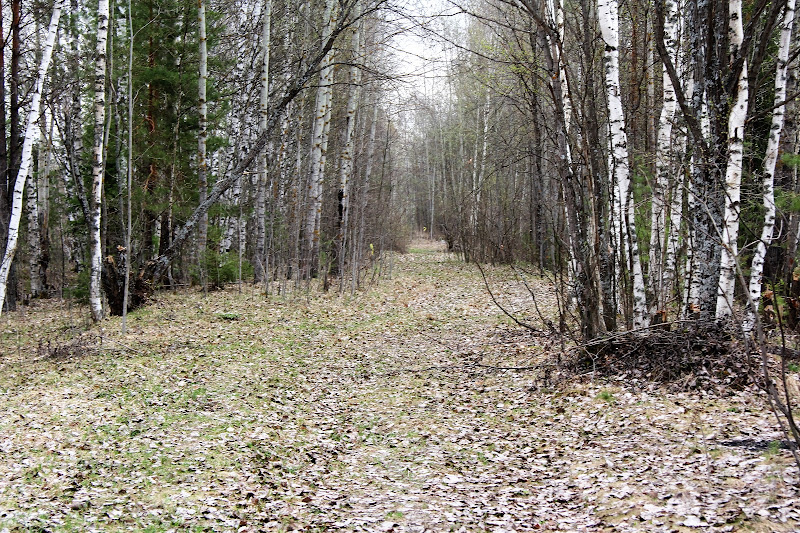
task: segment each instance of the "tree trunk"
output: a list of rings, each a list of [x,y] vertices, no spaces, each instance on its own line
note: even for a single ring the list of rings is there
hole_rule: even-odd
[[[319,253],[321,210],[322,204],[322,187],[326,162],[331,110],[331,88],[333,80],[333,55],[332,51],[325,55],[320,66],[320,82],[317,89],[310,158],[310,175],[308,189],[308,203],[304,227],[303,275],[307,280],[315,276],[319,267]],[[335,0],[327,0],[323,20],[324,25],[323,36],[323,42],[327,41],[335,23]]]
[[[737,275],[737,245],[739,222],[745,122],[747,117],[749,88],[748,83],[747,61],[745,60],[738,77],[734,98],[728,118],[728,156],[725,179],[725,207],[722,232],[722,252],[720,264],[720,273],[716,309],[717,319],[731,315],[732,311],[735,283]],[[729,40],[731,63],[735,62],[744,39],[742,16],[742,0],[730,0],[729,9]]]
[[[42,92],[46,75],[51,59],[63,3],[63,0],[57,0],[54,6],[46,40],[42,54],[42,58],[28,116],[25,138],[21,155],[20,168],[17,174],[13,193],[11,215],[6,246],[2,261],[0,265],[0,312],[1,314],[6,295],[6,290],[12,263],[15,255],[19,231],[19,227],[22,211],[24,188],[31,165],[32,157],[32,150],[40,107]]]
[[[266,190],[269,183],[267,154],[265,151],[260,158],[256,197],[256,255],[254,267],[255,281],[260,282],[267,278],[266,258],[267,239],[266,232]],[[272,7],[272,0],[266,0],[264,7],[264,20],[261,40],[262,58],[262,69],[259,113],[259,132],[263,134],[266,130],[269,111],[268,106],[269,88],[270,42]]]
[[[342,280],[344,279],[347,237],[350,215],[351,183],[353,168],[354,146],[354,136],[356,121],[356,114],[360,101],[361,68],[359,63],[362,59],[363,49],[361,34],[361,23],[355,27],[352,38],[353,60],[349,74],[349,93],[346,114],[345,138],[341,154],[341,160],[340,179],[338,195],[339,200],[337,226],[337,255],[338,263],[336,267]],[[343,291],[344,284],[340,282],[340,292]],[[358,5],[354,8],[358,11]]]
[[[676,180],[670,180],[670,176],[673,172],[672,163],[672,125],[677,107],[675,89],[665,67],[663,73],[663,105],[658,126],[656,159],[655,166],[655,184],[653,192],[652,205],[650,251],[650,282],[657,310],[665,310],[668,296],[665,292],[671,290],[671,280],[667,280],[666,257],[666,242],[673,233],[677,233],[680,227],[673,224],[674,220],[670,219],[669,236],[666,225],[670,184],[674,184]],[[665,44],[668,54],[677,63],[679,46],[678,39],[679,16],[677,3],[673,0],[665,0],[666,7],[665,28]],[[673,197],[681,194],[679,187],[672,187]]]
[[[103,253],[101,235],[101,216],[103,196],[104,160],[104,137],[106,97],[106,52],[110,12],[108,0],[99,0],[98,9],[98,22],[94,87],[94,136],[92,170],[92,218],[90,222],[91,263],[90,292],[89,298],[92,317],[95,322],[101,321],[104,316],[102,297],[102,259]]]
[[[633,282],[633,326],[635,330],[649,324],[644,280],[639,253],[635,221],[634,203],[630,180],[627,141],[625,129],[625,119],[620,96],[618,43],[619,35],[618,9],[616,0],[598,0],[598,20],[605,45],[605,69],[608,103],[610,138],[611,172],[613,181],[616,185],[616,203],[618,211],[615,215],[616,222],[621,231],[625,233],[629,245],[628,256],[625,263],[630,263]],[[625,247],[620,246],[621,253]]]
[[[128,18],[128,40],[127,85],[127,170],[125,180],[125,234],[124,267],[123,293],[121,315],[121,333],[126,335],[127,325],[127,315],[130,299],[130,286],[131,264],[132,255],[131,250],[132,216],[132,195],[133,163],[133,116],[134,112],[133,89],[133,65],[135,33],[133,29],[132,0],[128,0],[127,4]]]
[[[776,212],[774,190],[774,178],[785,114],[785,106],[787,79],[787,70],[795,12],[795,0],[787,0],[785,7],[780,39],[777,61],[777,69],[775,81],[775,101],[778,106],[773,112],[769,138],[764,162],[763,193],[763,198],[765,209],[765,216],[761,234],[752,262],[749,284],[750,300],[755,307],[748,307],[747,315],[744,326],[746,331],[752,331],[755,324],[755,315],[758,311],[761,293],[762,277],[767,250],[771,244],[775,223]]]
[[[9,88],[9,140],[7,150],[7,173],[9,181],[8,186],[7,207],[9,216],[13,216],[13,191],[15,187],[11,185],[11,177],[19,174],[21,150],[20,129],[20,98],[19,91],[20,77],[19,68],[21,53],[20,27],[21,23],[21,0],[11,0],[11,13],[12,17],[11,32],[11,58]],[[18,295],[16,262],[12,261],[8,275],[6,297],[4,301],[4,307],[8,310],[16,310]],[[9,222],[7,238],[10,236],[11,226]],[[22,179],[28,179],[24,175]]]
[[[38,171],[29,174],[29,184],[27,194],[28,232],[28,242],[30,251],[29,260],[31,297],[39,297],[44,291],[41,268],[42,249],[41,244],[41,238],[40,215],[38,205],[38,189],[37,182],[40,174],[46,174],[45,151],[40,143],[38,158]]]
[[[208,76],[207,66],[208,62],[206,30],[206,0],[198,0],[198,24],[199,52],[200,56],[199,63],[198,93],[199,113],[198,156],[198,172],[199,204],[202,205],[207,200],[208,188],[206,150],[208,131],[208,115],[206,95],[206,91]],[[208,216],[205,212],[199,221],[197,241],[200,271],[200,280],[203,290],[207,289],[206,255],[208,224]]]
[[[13,187],[13,182],[11,178],[7,144],[7,116],[5,71],[5,41],[0,48],[0,253],[5,254],[11,213],[11,202]],[[2,1],[0,1],[0,39],[3,35],[3,14]]]

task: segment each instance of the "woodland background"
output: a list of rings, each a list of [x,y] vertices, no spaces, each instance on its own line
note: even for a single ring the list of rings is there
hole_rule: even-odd
[[[550,277],[559,288],[560,329],[582,339],[678,318],[726,318],[739,309],[750,332],[763,292],[791,328],[797,323],[800,289],[795,269],[798,235],[797,39],[793,38],[794,3],[786,0],[675,2],[542,2],[511,0],[443,4],[438,17],[385,0],[331,0],[324,2],[63,2],[26,4],[18,0],[3,4],[0,103],[0,239],[6,249],[0,276],[6,310],[19,300],[56,295],[88,299],[94,320],[139,306],[155,288],[196,284],[206,289],[237,279],[255,280],[268,293],[320,279],[324,289],[337,279],[339,290],[355,290],[385,250],[401,249],[415,230],[443,238],[469,262],[520,263]],[[410,31],[426,37],[435,51],[430,86],[420,93],[403,86],[397,35]]]

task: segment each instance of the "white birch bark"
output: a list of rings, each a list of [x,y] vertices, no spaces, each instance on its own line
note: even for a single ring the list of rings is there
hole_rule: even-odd
[[[39,205],[39,188],[37,183],[42,175],[47,175],[47,161],[49,153],[49,144],[46,133],[46,112],[42,118],[41,133],[38,154],[38,173],[30,172],[28,178],[29,182],[27,196],[28,232],[30,287],[30,295],[35,298],[40,295],[43,289],[41,266],[42,250]],[[36,50],[38,55],[41,49],[39,24],[37,21],[35,30],[36,34]]]
[[[268,184],[267,148],[261,156],[259,177],[257,185],[256,202],[256,223],[257,227],[256,258],[254,268],[256,281],[264,281],[268,269],[266,255],[266,191]],[[264,19],[261,38],[262,64],[261,85],[259,107],[259,133],[263,134],[267,129],[269,94],[270,44],[272,5],[272,0],[265,0],[264,7]]]
[[[681,171],[677,169],[671,187],[671,196],[669,210],[669,230],[665,253],[663,279],[663,290],[670,291],[675,288],[678,277],[678,254],[680,243],[683,208],[683,202],[684,192],[691,188],[691,180],[684,176]],[[680,48],[680,37],[683,33],[684,18],[680,14],[676,20],[677,26],[677,36],[675,60],[679,68],[678,72],[680,76],[689,71],[686,60],[682,56]],[[678,145],[677,153],[686,153],[687,137],[683,132],[679,132],[677,136],[678,140],[673,141]],[[692,77],[686,82],[686,89],[689,94],[694,90]],[[687,257],[691,252],[687,248]],[[673,86],[673,97],[675,89]],[[685,275],[683,279],[688,279]]]
[[[364,213],[366,209],[368,196],[369,184],[372,178],[376,148],[377,126],[379,115],[379,99],[380,94],[376,89],[373,101],[373,110],[367,144],[366,164],[364,174],[364,190],[361,191],[361,200],[359,208],[361,219],[357,226],[359,229],[358,238],[355,237],[357,232],[354,229],[354,242],[352,247],[351,260],[351,294],[354,294],[357,287],[359,279],[359,269],[358,264],[359,258],[363,258],[363,247]]]
[[[208,60],[207,49],[206,20],[206,0],[198,0],[198,19],[199,61],[198,95],[199,115],[198,154],[198,204],[201,205],[206,201],[208,192],[208,173],[207,150],[208,124],[207,89],[208,72],[207,67]],[[201,218],[198,224],[198,250],[200,266],[200,282],[205,291],[207,287],[207,275],[205,266],[208,228],[208,216],[206,212]]]
[[[665,245],[665,238],[670,239],[672,235],[677,235],[681,222],[670,215],[670,234],[666,236],[666,220],[668,193],[670,180],[672,153],[672,124],[677,108],[676,94],[666,67],[662,67],[663,73],[663,104],[658,125],[655,173],[655,185],[652,201],[650,255],[650,280],[657,307],[662,310],[665,306],[666,292],[671,286],[671,281],[666,279],[669,270],[666,266],[665,250],[670,244]],[[677,58],[678,46],[678,7],[675,0],[665,0],[665,19],[664,24],[665,46],[674,63],[678,64]],[[678,187],[673,188],[673,199],[682,197]],[[664,260],[664,271],[660,270]]]
[[[338,238],[339,242],[338,267],[340,278],[345,279],[344,269],[346,254],[347,234],[349,225],[350,209],[351,181],[353,170],[354,144],[353,140],[356,122],[356,113],[359,105],[361,92],[361,80],[362,72],[358,63],[362,60],[363,48],[361,33],[363,23],[359,22],[353,33],[351,42],[354,53],[353,63],[349,73],[349,94],[346,115],[345,141],[342,149],[339,191],[341,212],[340,216]],[[358,4],[354,8],[357,16],[360,8]],[[340,292],[343,292],[344,284],[340,282]]]
[[[550,26],[556,30],[557,39],[553,39],[549,33],[546,38],[554,65],[558,73],[561,100],[563,105],[563,118],[566,136],[570,134],[572,113],[572,105],[566,75],[566,66],[563,59],[562,49],[564,38],[563,0],[547,0],[547,15]],[[577,258],[577,244],[573,237],[575,233],[571,227],[571,218],[565,201],[562,207],[563,215],[567,231],[570,254],[568,265],[568,278],[567,285],[570,304],[574,304],[577,300],[575,296],[577,284],[578,263]],[[572,161],[570,145],[567,141],[564,148],[566,160],[565,164],[572,166]],[[562,191],[565,185],[561,183]]]
[[[106,52],[110,12],[108,0],[99,0],[98,7],[98,22],[95,66],[94,93],[94,135],[92,173],[92,185],[90,235],[91,259],[91,268],[89,294],[89,299],[92,317],[95,322],[101,321],[104,316],[101,281],[102,265],[101,217],[102,207],[105,112],[106,104]]]
[[[329,51],[321,62],[320,81],[316,96],[315,113],[312,135],[312,143],[310,157],[310,175],[308,189],[308,203],[304,231],[304,276],[309,279],[317,267],[322,196],[322,187],[327,154],[328,135],[331,111],[331,87],[333,80],[333,52]],[[335,24],[335,0],[327,0],[324,15],[324,28],[322,38],[323,43],[327,41]]]
[[[549,22],[556,30],[558,37],[558,43],[551,43],[551,49],[554,56],[554,60],[559,66],[559,81],[561,85],[562,98],[564,103],[564,115],[566,132],[569,134],[571,129],[572,105],[566,75],[566,66],[563,58],[562,49],[564,41],[565,29],[563,7],[563,0],[557,0],[557,3],[552,0],[548,0],[547,3]]]
[[[629,245],[629,260],[632,267],[633,291],[633,328],[640,328],[648,325],[648,318],[645,287],[639,254],[634,214],[634,207],[630,182],[627,142],[624,113],[620,96],[619,71],[619,55],[618,46],[619,32],[618,9],[616,0],[598,0],[598,19],[603,39],[606,45],[604,54],[606,83],[608,95],[608,106],[610,135],[611,173],[616,186],[618,212],[616,216],[618,227],[626,234]]]
[[[476,120],[476,131],[473,161],[472,186],[473,202],[470,216],[473,235],[478,233],[478,213],[481,201],[484,177],[484,169],[488,145],[489,115],[489,111],[491,99],[491,94],[488,87],[486,89],[486,100],[482,111],[477,111]],[[483,126],[481,130],[481,118],[483,122]],[[480,136],[477,134],[481,132]]]
[[[40,218],[38,197],[39,189],[37,183],[40,177],[33,173],[29,173],[29,182],[27,194],[28,228],[28,237],[30,252],[29,262],[30,276],[30,288],[32,297],[37,297],[43,292],[43,285],[41,273],[41,258],[42,254],[41,243],[41,235]],[[39,161],[39,174],[46,176],[47,174],[45,150],[40,144]]]
[[[787,71],[795,13],[796,0],[787,0],[784,10],[784,15],[782,23],[777,61],[777,69],[775,81],[775,102],[780,103],[773,113],[769,139],[764,161],[763,198],[765,209],[765,217],[761,235],[752,261],[749,288],[750,299],[754,306],[748,308],[744,325],[745,331],[752,331],[761,296],[762,277],[767,250],[772,240],[775,223],[776,213],[774,190],[774,177],[785,116],[785,105],[787,81]]]
[[[744,130],[748,107],[748,82],[747,63],[745,59],[737,84],[735,98],[729,113],[728,126],[728,158],[725,181],[725,206],[722,232],[723,246],[720,265],[720,276],[717,293],[716,314],[717,318],[729,316],[732,312],[732,308],[736,275],[737,245],[741,189]],[[729,0],[729,33],[730,53],[733,58],[737,54],[743,42],[742,4],[741,0]]]
[[[23,204],[24,189],[28,174],[31,168],[33,143],[35,139],[44,82],[51,60],[60,17],[64,0],[57,0],[54,6],[42,55],[41,61],[28,115],[22,151],[20,168],[15,180],[12,201],[12,205],[6,249],[0,264],[0,313],[1,315],[6,294],[8,277],[16,250]]]
[[[698,243],[698,238],[693,224],[689,224],[687,239],[686,258],[684,277],[687,281],[685,288],[685,299],[686,305],[683,311],[683,317],[688,316],[690,311],[693,315],[701,309],[700,293],[702,280],[698,273],[694,251]],[[687,195],[687,213],[694,213],[696,209],[704,208],[698,198],[695,181],[691,178]],[[702,133],[705,139],[709,139],[711,134],[711,126],[708,105],[704,101],[700,107],[700,123]],[[697,165],[703,165],[701,154],[695,153],[691,165],[690,174],[694,176],[697,171]],[[701,90],[702,94],[697,98],[703,100],[705,93],[693,83],[692,90]]]

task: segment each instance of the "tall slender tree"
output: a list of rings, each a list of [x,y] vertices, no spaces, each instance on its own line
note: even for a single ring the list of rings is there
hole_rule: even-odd
[[[362,61],[363,47],[361,32],[363,24],[363,19],[355,28],[351,41],[353,53],[353,58],[348,80],[349,84],[349,92],[346,113],[345,137],[341,154],[340,175],[338,195],[337,240],[337,255],[338,263],[336,267],[343,281],[344,279],[344,267],[346,259],[346,239],[350,217],[350,206],[354,151],[354,137],[356,121],[356,114],[360,103],[362,67],[359,63]],[[357,3],[354,9],[357,15],[361,6]],[[340,283],[340,291],[343,291],[344,283]]]
[[[268,270],[266,218],[266,197],[269,180],[268,155],[265,151],[259,162],[259,168],[256,197],[256,259],[254,267],[256,281],[262,281],[266,278]],[[271,51],[270,40],[272,13],[272,0],[265,0],[263,11],[263,25],[260,43],[262,57],[261,82],[259,106],[259,134],[266,132],[269,113],[269,95],[270,55]]]
[[[614,216],[616,227],[620,229],[620,241],[629,246],[620,246],[620,251],[626,250],[622,260],[626,263],[630,263],[633,282],[633,328],[640,328],[648,325],[648,316],[644,278],[639,254],[638,239],[636,229],[634,201],[631,186],[629,156],[624,112],[621,99],[619,77],[619,29],[618,6],[616,0],[598,0],[598,18],[602,36],[605,43],[605,69],[610,136],[610,147],[609,152],[610,170],[615,192],[614,207]]]
[[[736,279],[736,265],[738,249],[738,238],[743,161],[745,122],[747,117],[749,88],[747,61],[745,57],[740,68],[728,119],[728,154],[725,178],[725,208],[722,223],[722,243],[719,285],[717,296],[716,313],[718,319],[732,314],[734,290]],[[744,37],[741,0],[731,0],[729,4],[729,15],[728,35],[731,63],[737,62],[741,54]]]
[[[90,223],[91,267],[89,300],[93,321],[100,322],[104,316],[101,279],[102,273],[103,243],[101,236],[101,221],[103,198],[105,139],[106,97],[106,86],[107,46],[110,16],[109,0],[99,0],[97,16],[97,34],[94,85],[94,137],[92,165],[92,192],[91,201],[92,217]]]
[[[763,191],[763,201],[765,210],[763,227],[752,261],[749,284],[749,298],[755,307],[748,307],[744,328],[751,332],[755,323],[755,314],[760,301],[762,278],[767,250],[772,241],[776,215],[774,176],[779,153],[780,141],[785,119],[786,104],[788,60],[791,47],[795,15],[795,0],[786,0],[780,32],[774,93],[775,107],[772,118],[767,148],[765,156],[762,185]]]
[[[47,37],[42,52],[42,58],[28,116],[21,156],[19,170],[16,177],[13,193],[9,227],[6,245],[0,266],[0,313],[2,313],[12,263],[16,252],[19,233],[19,226],[22,212],[24,189],[32,162],[32,152],[40,109],[41,99],[45,81],[50,64],[64,0],[56,0],[48,29]]]
[[[333,61],[334,56],[333,51],[327,51],[320,66],[320,81],[317,89],[310,155],[310,172],[308,188],[308,204],[304,222],[303,277],[308,278],[315,276],[319,268],[319,253],[323,184],[327,156],[328,134],[330,126],[332,87],[334,70]],[[336,22],[338,4],[333,0],[326,0],[323,21],[322,43],[328,41]]]
[[[198,200],[201,205],[207,199],[208,191],[208,171],[207,154],[208,120],[207,86],[208,78],[208,59],[206,21],[206,0],[198,0],[198,24],[199,58],[198,95],[199,111],[198,153],[197,162],[198,187],[199,191]],[[206,212],[200,219],[198,226],[198,250],[200,269],[201,284],[205,291],[207,287],[206,255],[208,228],[208,216]]]

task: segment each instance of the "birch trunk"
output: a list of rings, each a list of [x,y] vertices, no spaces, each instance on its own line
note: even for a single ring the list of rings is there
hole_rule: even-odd
[[[706,252],[699,259],[695,251],[705,251],[700,249],[701,241],[705,240],[697,228],[701,226],[697,222],[708,218],[697,215],[703,211],[702,197],[700,183],[703,176],[703,162],[701,153],[694,153],[690,171],[691,178],[687,195],[687,213],[691,214],[692,219],[689,226],[685,268],[685,277],[686,281],[684,301],[686,305],[683,311],[684,316],[701,312],[705,312],[701,296],[703,292],[703,273],[711,269],[701,261],[703,256],[708,257]],[[704,138],[711,138],[711,127],[708,106],[704,102],[698,104],[701,129]],[[705,93],[694,83],[692,89],[698,93],[692,96],[694,101],[699,102],[703,100]]]
[[[312,136],[312,143],[310,157],[310,175],[308,189],[308,203],[304,231],[303,275],[307,280],[315,275],[318,269],[322,190],[327,153],[328,135],[331,111],[331,87],[333,79],[333,51],[327,51],[320,65],[320,83],[316,93],[315,114]],[[323,42],[327,41],[335,24],[335,0],[327,0],[323,20],[325,25],[322,38]]]
[[[104,138],[106,97],[106,51],[110,11],[108,0],[100,0],[98,6],[98,24],[96,50],[94,89],[94,135],[92,169],[92,184],[90,233],[91,267],[89,297],[92,319],[96,322],[101,321],[104,316],[101,285],[102,261],[101,220],[103,184]]]
[[[48,145],[45,127],[42,123],[38,154],[37,171],[29,173],[29,182],[27,194],[28,234],[30,282],[30,291],[31,297],[36,298],[42,293],[43,287],[41,265],[42,249],[40,219],[38,195],[39,189],[37,183],[42,175],[47,175],[47,158],[48,150],[44,147]],[[36,23],[36,52],[38,56],[41,50],[39,22]],[[47,121],[43,117],[43,123]]]
[[[198,202],[200,206],[206,201],[208,193],[208,186],[207,138],[208,134],[207,83],[208,78],[207,65],[208,61],[207,50],[206,21],[206,0],[198,0],[198,16],[199,62],[198,94],[199,116],[198,155]],[[207,289],[206,255],[208,226],[208,214],[204,213],[198,222],[198,251],[200,266],[200,281],[204,291]]]
[[[680,168],[675,171],[671,186],[671,196],[669,210],[669,227],[665,252],[662,288],[662,292],[666,291],[665,299],[675,294],[680,294],[680,286],[678,282],[678,255],[680,243],[683,210],[684,192],[691,189],[691,183]],[[676,21],[678,42],[676,43],[675,60],[679,66],[678,71],[680,77],[689,72],[689,78],[686,83],[687,93],[691,94],[694,89],[694,85],[690,69],[687,68],[687,61],[681,53],[679,40],[684,30],[684,17],[679,15]],[[678,153],[687,154],[687,137],[682,131],[677,134]],[[677,92],[665,67],[665,87],[668,79],[677,103]],[[685,253],[688,257],[691,253],[690,245]],[[671,150],[674,159],[676,150]],[[686,280],[689,276],[683,275],[682,279]],[[680,311],[677,316],[683,316]]]
[[[54,6],[43,51],[37,79],[30,106],[22,151],[20,168],[16,177],[12,200],[12,205],[6,249],[0,264],[0,312],[1,314],[5,299],[9,274],[15,253],[19,234],[19,227],[22,211],[24,188],[31,165],[32,157],[32,150],[39,114],[42,94],[45,78],[50,64],[62,8],[64,0],[57,0]]]
[[[42,279],[41,264],[42,251],[41,242],[41,235],[40,218],[38,196],[39,188],[37,185],[38,178],[37,174],[46,176],[47,171],[43,146],[40,145],[39,160],[38,166],[39,168],[39,173],[29,173],[29,184],[27,194],[28,228],[28,237],[30,252],[29,262],[30,276],[30,286],[31,296],[35,298],[42,294],[44,287]]]
[[[784,10],[777,61],[777,70],[775,82],[775,102],[780,104],[774,109],[764,164],[763,195],[765,210],[765,217],[761,235],[752,261],[749,285],[750,300],[755,307],[748,308],[747,315],[744,325],[745,331],[752,331],[761,295],[762,277],[767,250],[772,240],[775,223],[776,213],[774,190],[774,178],[785,114],[785,107],[787,80],[787,70],[795,12],[795,0],[787,0]]]
[[[722,250],[719,283],[717,293],[716,314],[717,318],[729,316],[732,312],[733,299],[736,276],[737,246],[742,173],[744,128],[748,107],[748,84],[747,61],[745,60],[738,78],[735,98],[729,113],[728,126],[728,158],[725,179],[725,206],[722,233]],[[744,36],[742,18],[742,0],[730,0],[728,31],[731,57],[735,59],[743,42]]]
[[[550,30],[555,30],[554,34],[550,31],[546,32],[545,40],[549,53],[548,61],[552,61],[552,67],[555,71],[559,84],[558,98],[561,109],[558,117],[563,120],[564,130],[563,163],[571,167],[573,163],[571,149],[568,138],[571,130],[572,106],[566,75],[566,67],[563,57],[562,50],[564,38],[563,1],[559,0],[556,4],[553,0],[547,0],[547,14]],[[572,225],[572,218],[566,201],[563,207],[563,215],[568,240],[569,256],[567,275],[568,299],[574,303],[578,303],[581,298],[578,294],[578,272],[580,267],[577,259],[579,255],[578,247],[580,244],[575,241],[576,229]],[[568,196],[563,183],[561,183],[563,195]]]
[[[486,89],[486,98],[483,109],[480,111],[476,110],[476,121],[474,154],[472,160],[473,167],[472,180],[472,193],[473,201],[470,215],[471,231],[473,238],[471,245],[471,254],[475,260],[482,261],[483,259],[476,249],[480,240],[477,237],[479,231],[478,228],[479,219],[478,214],[480,207],[484,176],[484,170],[483,166],[485,163],[488,140],[488,130],[489,124],[488,120],[491,94],[488,87]],[[481,121],[484,126],[481,128]]]
[[[255,281],[260,282],[266,279],[266,247],[266,191],[268,184],[268,169],[267,154],[266,149],[261,157],[257,186],[256,199],[256,231],[257,235],[256,250],[256,260],[254,265]],[[272,0],[266,0],[264,7],[264,20],[261,39],[262,59],[262,69],[259,111],[259,132],[263,134],[266,130],[268,117],[270,54],[270,42],[272,7]]]
[[[669,235],[666,235],[666,222],[668,194],[670,180],[672,153],[672,124],[677,108],[675,89],[666,68],[662,66],[663,74],[663,104],[658,127],[655,172],[655,188],[652,201],[650,254],[650,279],[657,309],[664,310],[667,298],[666,291],[671,290],[671,280],[666,279],[669,271],[666,267],[665,251],[670,245],[664,243],[679,231],[680,222],[671,216],[670,220]],[[677,65],[679,15],[677,3],[673,0],[665,0],[664,44],[670,57]],[[679,188],[674,186],[673,199],[681,196]],[[673,202],[672,208],[680,207]],[[673,214],[674,208],[669,213]]]
[[[362,61],[363,49],[361,35],[362,23],[359,23],[354,30],[351,43],[354,53],[353,63],[349,73],[349,95],[346,114],[345,140],[341,155],[341,165],[339,191],[338,249],[338,270],[341,280],[344,280],[347,238],[350,214],[351,181],[353,170],[354,144],[353,140],[356,122],[356,114],[360,100],[361,88],[361,69],[357,62]],[[353,9],[358,13],[359,7],[358,3]],[[344,288],[344,283],[340,283],[340,293]]]
[[[644,281],[638,247],[638,240],[636,232],[634,205],[630,183],[627,142],[624,113],[620,96],[618,39],[619,35],[618,9],[616,0],[598,0],[598,19],[603,39],[606,44],[604,56],[609,115],[611,167],[612,179],[616,186],[618,212],[615,216],[618,227],[626,234],[629,245],[628,255],[632,270],[633,286],[633,328],[640,328],[648,325],[647,305]],[[624,254],[623,247],[619,249]]]
[[[78,198],[84,218],[88,221],[91,217],[88,197],[86,193],[80,167],[80,159],[84,149],[82,130],[82,93],[80,80],[76,78],[72,80],[71,95],[71,108],[65,117],[67,159],[70,167],[69,178],[72,182],[70,187]],[[81,70],[81,58],[83,54],[82,39],[76,20],[80,15],[80,3],[76,0],[71,0],[71,16],[72,20],[68,25],[68,36],[70,43],[69,65],[76,77]]]

